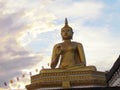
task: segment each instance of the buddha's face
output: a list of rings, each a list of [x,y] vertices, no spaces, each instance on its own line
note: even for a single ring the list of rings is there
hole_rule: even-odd
[[[72,39],[73,33],[72,29],[68,28],[65,28],[61,30],[61,35],[63,40],[68,40]]]

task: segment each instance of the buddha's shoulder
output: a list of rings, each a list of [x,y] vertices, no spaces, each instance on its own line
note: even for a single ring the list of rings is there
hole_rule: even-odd
[[[54,45],[54,47],[58,47],[62,45],[62,43],[58,43]]]
[[[81,45],[82,47],[82,43],[78,42],[73,42],[75,41],[71,42],[76,45]]]

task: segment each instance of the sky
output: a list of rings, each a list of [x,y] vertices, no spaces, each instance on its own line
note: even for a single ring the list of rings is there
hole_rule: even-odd
[[[51,68],[47,65],[51,60],[52,51],[53,47],[56,43],[62,42],[60,31],[64,25],[64,21],[67,16],[68,22],[70,27],[72,27],[74,32],[73,41],[79,42],[83,44],[83,46],[86,58],[87,66],[91,65],[96,66],[98,71],[109,71],[112,66],[119,56],[120,54],[120,25],[119,27],[120,19],[120,0],[0,0],[0,69],[1,73],[0,74],[0,89],[5,90],[26,90],[24,86],[30,83],[30,71],[34,75],[40,73],[35,71],[36,69],[41,70],[42,67],[47,68]],[[20,81],[16,81],[16,77],[19,77]],[[13,83],[8,82],[12,79]],[[6,82],[7,86],[4,85],[4,82]],[[21,77],[24,73],[25,77]]]

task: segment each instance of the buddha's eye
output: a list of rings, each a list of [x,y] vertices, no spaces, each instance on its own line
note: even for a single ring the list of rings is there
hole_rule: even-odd
[[[62,30],[62,32],[65,32],[65,30]]]

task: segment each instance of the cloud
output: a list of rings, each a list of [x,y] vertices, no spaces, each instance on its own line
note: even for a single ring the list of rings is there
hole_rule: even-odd
[[[43,11],[41,15],[41,17],[43,22],[40,22],[41,27],[42,25],[43,27],[36,29],[38,25],[36,24],[40,24],[37,22],[36,22],[32,24],[34,26],[29,26],[33,29],[31,31],[27,31],[30,33],[28,33],[22,37],[20,41],[21,41],[22,44],[23,42],[23,46],[26,45],[26,46],[30,44],[30,43],[35,41],[33,40],[38,38],[40,33],[51,31],[58,29],[60,29],[62,25],[61,25],[61,21],[57,26],[54,24],[54,20],[58,21],[56,23],[62,20],[63,20],[62,24],[64,23],[64,17],[69,16],[67,17],[71,16],[75,18],[72,23],[75,27],[79,22],[79,26],[81,26],[86,18],[87,16],[90,19],[94,19],[98,17],[101,13],[101,11],[104,7],[103,3],[97,2],[87,2],[89,1],[81,2],[70,2],[72,1],[68,2],[68,1],[63,3],[60,3],[63,1],[55,1],[53,2],[52,2],[46,5],[45,9],[44,7],[44,12]],[[44,21],[48,20],[51,23],[53,23],[53,27],[48,27],[49,25]],[[48,17],[46,18],[45,18],[42,16],[43,12],[45,17],[47,15]],[[78,23],[75,23],[76,20],[78,20]],[[67,3],[71,4],[66,6]],[[59,8],[57,4],[59,3]],[[76,9],[77,7],[78,11],[74,9]],[[41,11],[40,13],[37,15],[40,15]],[[53,19],[49,19],[49,18],[50,17],[51,18]],[[74,11],[74,13],[71,12]],[[60,18],[58,17],[61,16]],[[53,17],[51,17],[49,16],[51,16]],[[50,12],[52,13],[49,13]],[[45,24],[47,25],[44,25]],[[35,28],[32,28],[33,27]]]
[[[26,48],[22,47],[18,41],[19,37],[24,34],[25,31],[28,30],[29,23],[27,21],[28,17],[27,19],[26,13],[27,9],[23,8],[22,5],[17,2],[16,1],[13,5],[13,0],[8,1],[10,2],[6,1],[0,1],[0,14],[1,12],[0,19],[0,36],[1,40],[0,45],[1,43],[0,52],[0,57],[1,55],[0,62],[0,69],[2,72],[2,74],[0,74],[0,79],[1,83],[8,82],[9,84],[9,80],[15,78],[13,77],[20,76],[22,74],[22,70],[25,69],[27,69],[30,73],[30,69],[34,66],[38,67],[37,64],[42,60],[43,56],[39,53],[34,53],[25,49]],[[21,2],[24,3],[26,2]],[[30,23],[32,23],[31,21]]]
[[[1,76],[0,80],[3,85],[4,85],[4,82],[8,82],[6,83],[9,84],[9,88],[10,86],[12,90],[12,88],[9,83],[10,80],[15,80],[13,79],[17,77],[21,77],[23,76],[21,75],[26,73],[26,72],[21,71],[25,69],[29,72],[31,72],[32,70],[30,69],[34,69],[35,71],[35,67],[36,68],[40,69],[42,67],[37,65],[39,64],[37,63],[40,63],[44,57],[40,54],[34,53],[26,50],[22,47],[18,45],[20,44],[17,44],[15,40],[12,40],[12,43],[9,39],[8,41],[7,39],[6,44],[3,48],[4,48],[2,52],[0,48],[0,56],[1,54],[0,63],[0,70],[2,73],[1,75],[0,73],[0,78]],[[24,86],[29,83],[30,79],[29,79],[26,78],[30,77],[29,73],[28,74],[22,81],[22,78],[20,80],[18,84],[17,82],[17,86],[21,85],[21,84],[23,85],[24,83]],[[27,79],[27,82],[26,84],[24,81]],[[24,87],[19,87],[22,88]]]
[[[25,84],[28,84],[30,80],[30,75],[27,76],[28,79],[24,78],[24,80],[21,80],[17,85],[13,85],[9,84],[9,80],[16,78],[16,76],[21,77],[22,74],[26,73],[26,72],[22,70],[27,70],[27,74],[32,71],[36,69],[36,68],[41,69],[41,64],[40,66],[41,61],[47,59],[40,53],[36,53],[29,50],[22,46],[24,42],[20,42],[20,39],[24,37],[25,36],[26,38],[26,33],[28,33],[31,35],[28,37],[28,41],[26,39],[27,43],[29,41],[31,42],[34,38],[35,39],[38,34],[42,32],[50,31],[52,26],[53,27],[54,27],[54,23],[53,25],[52,23],[55,18],[53,14],[49,13],[46,11],[44,11],[44,5],[46,5],[48,3],[46,2],[45,1],[43,6],[42,4],[37,6],[36,7],[37,2],[35,2],[28,4],[30,2],[28,1],[19,1],[14,2],[14,0],[11,0],[7,1],[0,1],[0,14],[1,12],[0,19],[0,36],[1,40],[0,45],[1,43],[0,52],[0,57],[1,55],[0,62],[0,71],[2,71],[2,74],[0,74],[0,80],[3,85],[4,85],[4,82],[8,82],[6,83],[10,85],[8,86],[9,90],[10,88],[12,89],[19,86],[19,88],[24,88],[18,85],[22,85],[25,87]],[[24,81],[27,80],[26,82]],[[27,3],[28,5],[26,5]],[[39,11],[41,12],[38,12]],[[35,75],[35,72],[34,73]]]
[[[0,80],[3,81],[4,81],[4,78],[6,78],[6,80],[10,80],[8,79],[11,78],[17,75],[23,74],[21,72],[21,70],[27,68],[25,69],[30,69],[35,65],[42,60],[43,56],[42,58],[42,55],[36,54],[29,51],[27,51],[22,47],[21,47],[14,41],[11,42],[10,40],[7,40],[5,43],[3,51],[0,51],[1,56],[0,61],[1,72],[2,70],[3,72],[2,76],[0,73],[1,80],[0,78]],[[7,73],[9,73],[9,77],[8,75]]]
[[[111,29],[107,27],[89,27],[85,26],[87,27],[79,27],[80,30],[76,30],[74,34],[75,34],[74,39],[74,40],[78,40],[76,41],[83,43],[84,48],[87,62],[87,65],[95,65],[99,71],[103,70],[101,71],[108,70],[109,70],[119,55],[120,49],[118,48],[120,44],[120,39],[112,37],[111,35],[112,35]],[[101,62],[102,64],[104,66],[101,66]]]
[[[78,2],[80,1],[74,1],[76,2],[68,1],[66,2],[62,0],[61,1],[57,1],[52,3],[52,4],[49,5],[48,9],[55,14],[56,17],[57,15],[57,18],[61,18],[62,19],[66,17],[74,18],[75,19],[77,17],[84,19],[92,19],[92,18],[94,19],[98,17],[99,17],[101,11],[104,7],[104,4],[100,2],[90,1],[82,1]],[[58,5],[59,2],[59,7]],[[62,3],[63,2],[65,3]]]
[[[60,21],[58,20],[62,20],[67,16],[72,18],[72,17],[76,18],[73,20],[78,20],[79,18],[80,22],[78,23],[82,22],[87,19],[91,19],[91,18],[93,19],[99,17],[100,13],[104,6],[103,3],[97,2],[87,2],[89,1],[81,2],[70,2],[72,1],[68,2],[68,1],[63,4],[63,3],[60,2],[62,1],[53,1],[49,2],[42,2],[47,6],[42,6],[36,9],[36,8],[31,10],[27,10],[26,15],[25,13],[25,17],[27,17],[27,21],[29,22],[28,27],[26,31],[19,39],[19,41],[21,44],[21,45],[25,46],[29,44],[37,38],[40,33],[51,31],[55,30],[60,28],[61,25],[56,26],[55,24],[55,20]],[[67,3],[71,4],[68,7],[68,5],[66,6]],[[59,8],[57,4],[59,3]],[[76,9],[77,7],[78,11]],[[71,12],[74,11],[74,13]],[[38,11],[39,9],[39,13]],[[59,24],[61,24],[60,22]],[[67,9],[64,9],[65,8]],[[62,17],[59,17],[60,16]],[[60,19],[57,19],[58,18]]]

